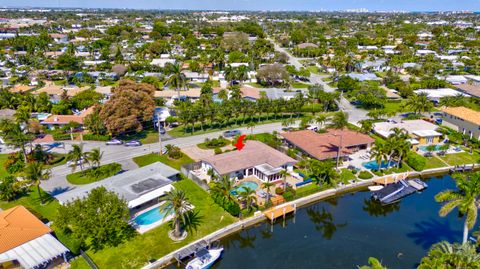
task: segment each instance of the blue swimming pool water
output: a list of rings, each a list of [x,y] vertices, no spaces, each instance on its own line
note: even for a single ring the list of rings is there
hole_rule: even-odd
[[[422,151],[427,151],[427,147],[429,146],[419,146],[418,148]],[[435,148],[434,152],[435,151],[439,151],[441,150],[441,146],[443,145],[436,145]]]
[[[362,164],[364,167],[370,170],[378,170],[378,165],[377,161],[373,160],[374,161],[371,161],[363,163]],[[382,170],[383,169],[388,167],[388,162],[382,161],[381,166]],[[391,161],[393,162],[390,163],[390,167],[392,167],[396,165],[396,162]]]
[[[256,182],[250,181],[245,181],[241,183],[230,192],[234,195],[238,195],[238,193],[243,192],[245,189],[242,187],[248,187],[253,190],[257,190],[259,186]]]
[[[162,212],[160,212],[159,207],[155,207],[135,217],[134,222],[139,225],[148,225],[156,222],[161,220],[161,219],[165,218],[165,214]]]

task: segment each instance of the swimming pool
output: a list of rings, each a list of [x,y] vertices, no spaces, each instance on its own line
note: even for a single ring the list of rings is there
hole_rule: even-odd
[[[256,190],[258,189],[259,185],[258,183],[251,181],[245,181],[241,183],[230,192],[234,195],[238,195],[238,193],[243,192],[245,191],[244,187],[247,187],[255,191]]]
[[[160,212],[159,207],[155,207],[151,209],[142,213],[136,217],[134,218],[134,222],[139,225],[149,225],[159,221],[165,218],[167,216],[162,212]]]
[[[419,150],[427,152],[425,151],[428,151],[427,148],[429,146],[419,146],[419,148],[418,146]],[[440,151],[442,146],[444,145],[437,144],[436,146],[435,144],[435,148],[434,151]]]
[[[362,164],[364,167],[370,170],[378,170],[378,165],[377,161],[373,160],[374,161],[371,161],[363,163]],[[380,166],[381,166],[382,169],[387,168],[389,167],[388,164],[388,162],[382,161]],[[390,163],[390,167],[391,167],[395,166],[397,163],[393,161],[391,162]]]

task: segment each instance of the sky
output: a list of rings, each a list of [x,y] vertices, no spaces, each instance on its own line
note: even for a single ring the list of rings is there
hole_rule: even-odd
[[[352,9],[365,8],[372,11],[383,11],[387,10],[406,11],[457,11],[461,10],[480,11],[480,0],[172,0],[62,0],[0,0],[0,7],[70,7],[93,8],[166,9],[213,10],[264,10],[313,11],[326,10],[330,11]]]

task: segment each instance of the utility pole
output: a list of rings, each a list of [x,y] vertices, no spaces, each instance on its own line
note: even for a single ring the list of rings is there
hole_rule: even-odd
[[[161,129],[160,118],[161,117],[157,116],[158,133],[159,137],[160,151],[160,153],[158,154],[163,155],[162,141],[161,134]]]

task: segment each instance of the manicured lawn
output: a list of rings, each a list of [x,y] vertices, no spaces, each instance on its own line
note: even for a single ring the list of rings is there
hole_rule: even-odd
[[[427,161],[424,169],[429,169],[442,167],[447,166],[442,160],[435,156],[431,157],[427,157]]]
[[[171,159],[166,155],[161,155],[154,153],[150,153],[152,154],[149,154],[133,158],[133,161],[140,167],[142,167],[151,164],[155,162],[161,162],[178,170],[180,170],[181,166],[189,163],[193,163],[194,162],[190,157],[183,153],[183,157],[177,160]]]
[[[8,175],[8,173],[5,168],[4,165],[8,157],[8,154],[0,154],[0,177],[4,177]]]
[[[156,129],[150,128],[137,133],[128,134],[118,137],[119,139],[127,141],[132,140],[138,140],[142,142],[144,144],[149,144],[158,142],[158,130]]]
[[[475,163],[475,164],[479,163],[480,159],[480,155],[476,152],[474,150],[473,154],[468,153],[470,152],[465,152],[450,154],[448,154],[443,157],[441,157],[444,161],[453,166],[456,165],[470,164]]]
[[[295,89],[302,88],[308,88],[309,86],[310,85],[305,83],[299,82],[293,82],[291,85],[292,88],[297,88]]]
[[[56,212],[59,205],[58,201],[45,192],[41,191],[44,204],[45,205],[41,205],[37,189],[36,187],[30,187],[26,192],[26,193],[15,200],[10,202],[0,201],[0,208],[4,209],[4,210],[18,205],[22,205],[31,211],[35,215],[43,220],[51,220]]]
[[[328,188],[325,186],[320,186],[315,183],[315,181],[305,186],[302,186],[296,189],[296,192],[295,199],[309,195]]]
[[[186,239],[180,242],[174,242],[168,238],[167,232],[171,229],[168,224],[164,224],[142,235],[138,235],[129,241],[122,244],[116,247],[109,247],[95,253],[91,251],[86,251],[99,268],[140,268],[146,264],[150,259],[157,259],[187,244],[230,224],[237,220],[227,213],[221,208],[210,198],[209,194],[189,179],[185,179],[173,184],[177,189],[181,189],[185,191],[190,201],[200,213],[203,218],[200,226],[196,233],[188,235]],[[80,258],[72,262],[72,268],[82,268],[89,269],[86,263]]]
[[[408,108],[404,108],[405,101],[401,100],[402,101],[389,101],[385,102],[384,106],[384,110],[387,112],[393,112],[397,113],[402,112],[408,112],[409,110]]]
[[[94,168],[90,168],[86,170],[73,173],[66,176],[68,182],[75,185],[82,185],[91,183],[102,180],[109,177],[113,176],[120,172],[122,169],[121,165],[117,163],[110,163],[110,164],[99,166],[94,172]]]

